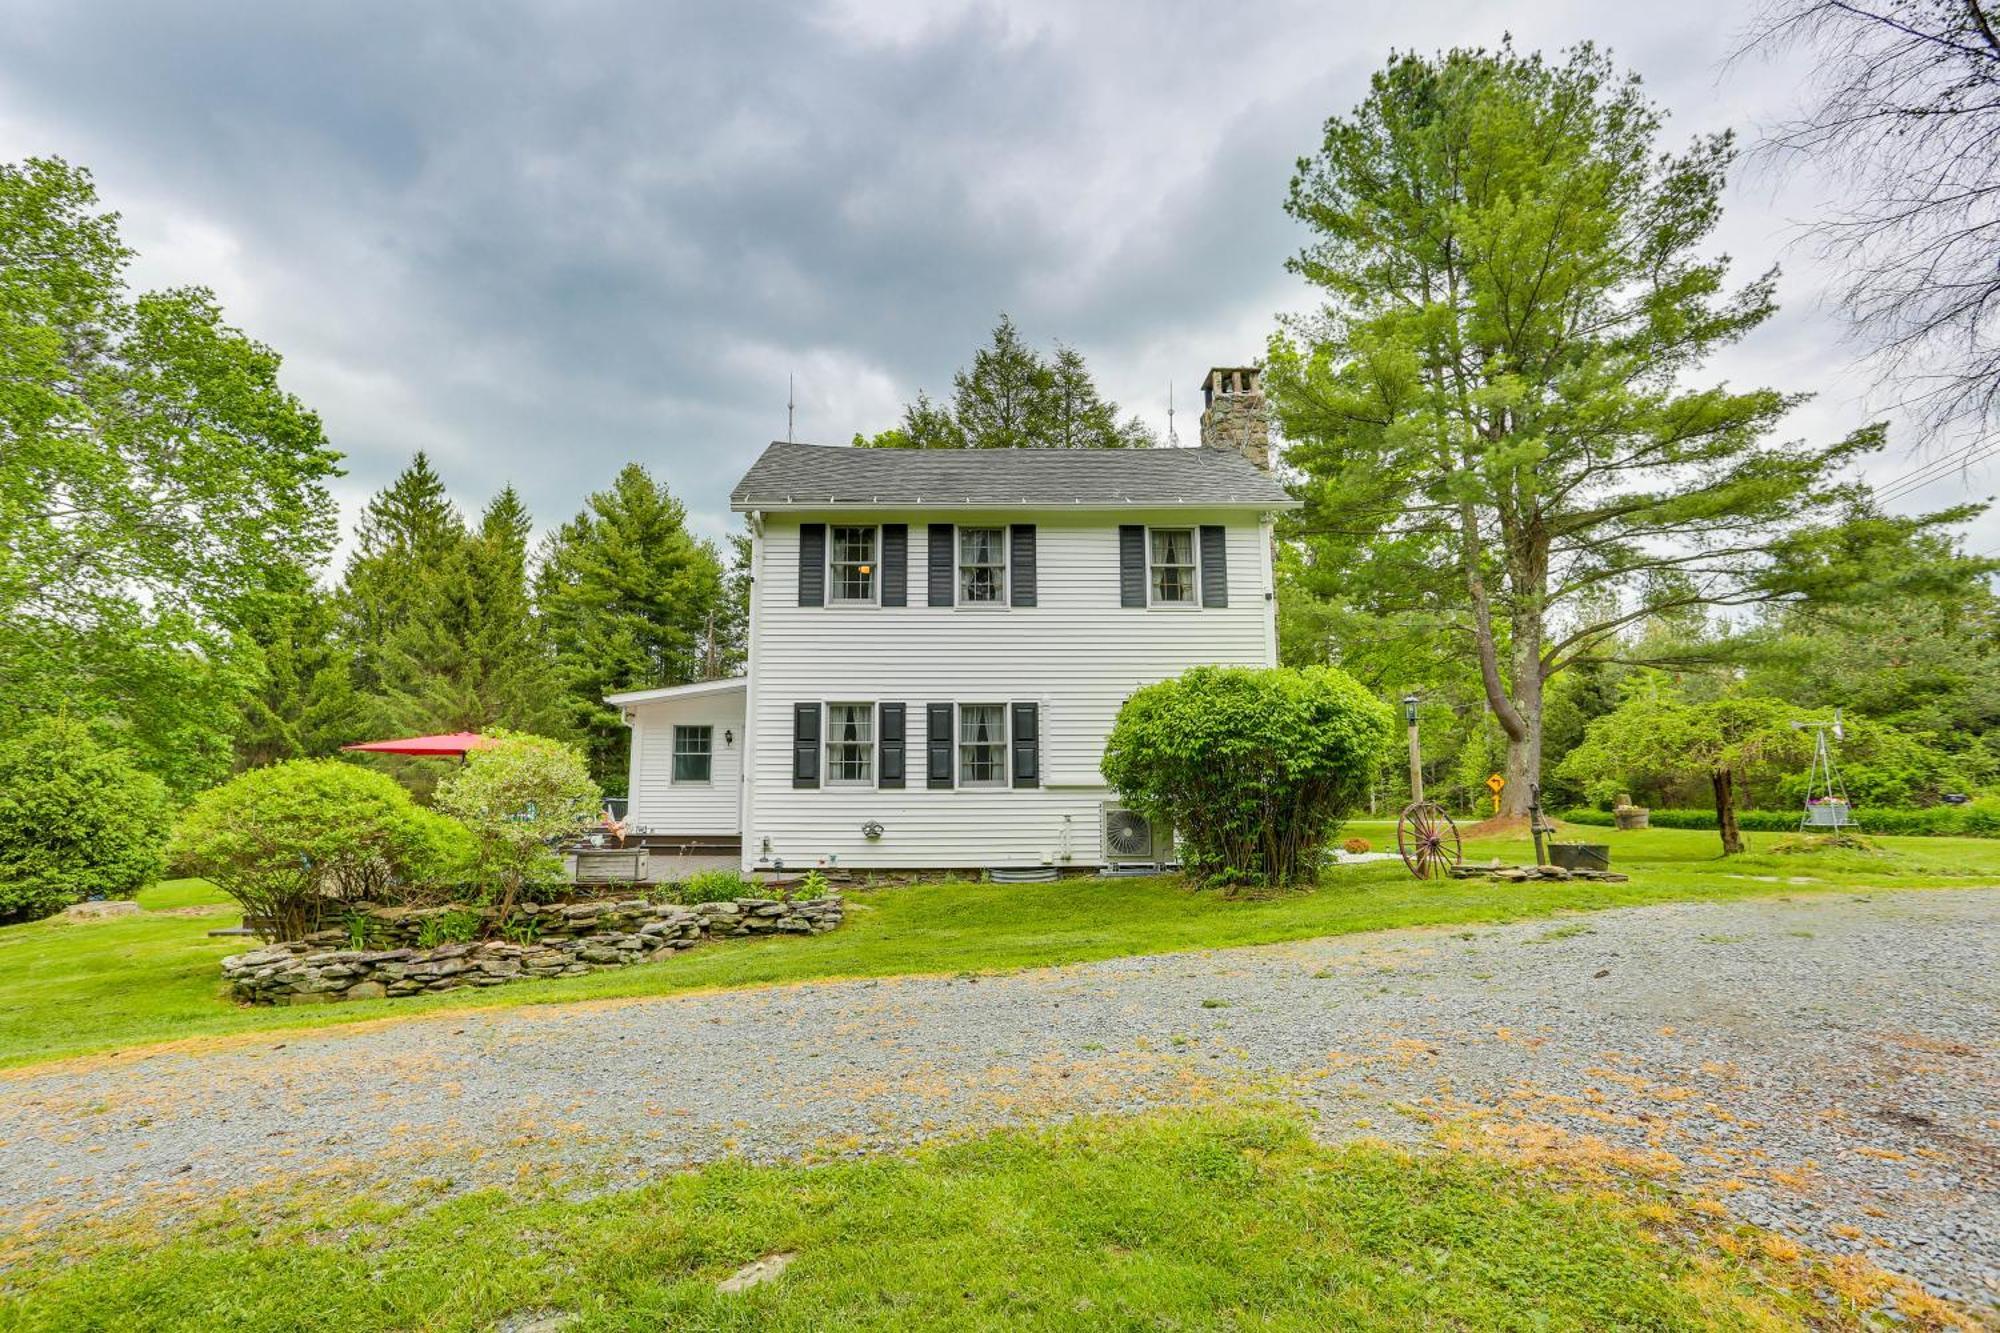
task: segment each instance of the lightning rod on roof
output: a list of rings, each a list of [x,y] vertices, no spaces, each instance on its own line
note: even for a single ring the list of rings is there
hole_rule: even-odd
[[[1167,411],[1168,425],[1168,447],[1178,447],[1178,437],[1175,425],[1175,413],[1173,387],[1173,383],[1170,379],[1169,386],[1169,402]]]
[[[788,372],[787,415],[787,443],[794,443],[794,423],[795,409],[794,378],[792,374]]]

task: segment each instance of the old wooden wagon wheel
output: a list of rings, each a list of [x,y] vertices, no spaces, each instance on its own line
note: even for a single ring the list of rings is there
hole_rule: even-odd
[[[1440,805],[1427,801],[1417,801],[1404,808],[1398,822],[1397,839],[1399,852],[1407,867],[1418,879],[1440,879],[1445,877],[1451,868],[1462,864],[1462,850],[1459,835],[1454,823]]]

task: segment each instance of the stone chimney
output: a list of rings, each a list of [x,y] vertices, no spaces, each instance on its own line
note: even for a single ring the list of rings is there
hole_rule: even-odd
[[[1239,453],[1262,471],[1270,471],[1269,415],[1258,366],[1212,368],[1203,383],[1204,408],[1200,420],[1200,446]]]

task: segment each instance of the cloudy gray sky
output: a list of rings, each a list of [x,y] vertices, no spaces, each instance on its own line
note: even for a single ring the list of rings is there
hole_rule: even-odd
[[[1084,350],[1109,392],[1163,430],[1169,380],[1186,407],[1206,366],[1257,356],[1277,314],[1311,302],[1282,264],[1302,238],[1280,209],[1293,159],[1315,148],[1323,119],[1352,106],[1390,49],[1494,42],[1509,31],[1523,47],[1608,44],[1671,112],[1673,136],[1771,121],[1798,96],[1798,65],[1723,66],[1745,9],[1733,0],[1664,5],[1403,0],[1398,4],[980,3],[671,4],[616,0],[531,4],[117,0],[0,0],[0,158],[52,152],[90,166],[140,254],[139,283],[211,285],[235,322],[285,354],[287,384],[321,414],[350,471],[338,489],[346,519],[421,447],[469,509],[511,480],[549,527],[633,458],[667,478],[707,533],[725,530],[727,490],[765,441],[784,434],[787,374],[797,381],[798,438],[835,443],[886,426],[918,388],[942,390],[1003,309],[1038,343],[1063,338]],[[1810,176],[1779,184],[1742,171],[1721,237],[1743,275],[1782,260],[1785,313],[1717,368],[1727,378],[1819,393],[1790,423],[1798,435],[1825,436],[1869,418],[1864,384],[1819,298],[1826,277],[1786,240],[1823,193]],[[1992,469],[1945,479],[1907,498],[1909,506],[2000,488]],[[1908,436],[1870,472],[1886,480],[1913,467]],[[2000,519],[1987,518],[1973,544],[2000,548]]]

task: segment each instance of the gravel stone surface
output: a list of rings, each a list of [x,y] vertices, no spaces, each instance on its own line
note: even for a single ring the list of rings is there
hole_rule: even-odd
[[[1948,890],[1661,906],[1574,915],[1509,926],[1413,930],[1203,953],[1139,957],[1005,975],[842,981],[658,999],[465,1012],[43,1066],[0,1077],[0,1228],[17,1231],[141,1207],[172,1211],[318,1179],[393,1188],[421,1178],[459,1188],[531,1178],[617,1186],[723,1155],[807,1160],[900,1147],[941,1133],[1091,1112],[1127,1112],[1271,1088],[1311,1106],[1326,1137],[1428,1141],[1442,1124],[1503,1145],[1559,1131],[1662,1163],[1678,1186],[1828,1252],[1860,1251],[1949,1298],[1988,1308],[2000,1300],[2000,978],[2000,890]]]

